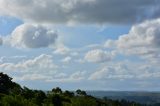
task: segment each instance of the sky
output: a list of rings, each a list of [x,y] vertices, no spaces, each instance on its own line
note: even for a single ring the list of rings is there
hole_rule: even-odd
[[[0,71],[7,74],[13,78],[13,80],[22,85],[34,89],[48,90],[58,86],[66,90],[75,90],[79,88],[85,90],[95,90],[130,91],[160,91],[160,65],[159,67],[160,59],[160,0],[81,0],[0,0]]]

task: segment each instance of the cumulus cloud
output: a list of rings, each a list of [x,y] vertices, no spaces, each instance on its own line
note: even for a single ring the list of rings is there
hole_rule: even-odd
[[[134,23],[146,19],[159,17],[159,10],[160,10],[159,6],[160,2],[157,0],[133,0],[135,1],[122,0],[116,1],[118,0],[44,0],[37,0],[39,1],[31,0],[20,0],[22,1],[16,0],[1,0],[0,3],[0,12],[1,14],[5,14],[13,16],[20,18],[24,20],[37,22],[50,23],[76,23],[74,22],[81,23],[97,23],[101,24],[106,23],[113,23],[117,24]]]
[[[89,79],[94,80],[98,79],[99,80],[115,79],[120,79],[133,78],[133,75],[129,73],[128,69],[124,66],[114,66],[116,67],[111,66],[107,66],[103,68],[99,71],[94,72],[96,73],[91,74],[91,77],[90,75]]]
[[[72,73],[69,75],[68,75],[64,73],[57,74],[56,77],[57,75],[59,76],[48,80],[46,81],[49,82],[78,82],[86,79],[86,71],[77,71],[73,73]]]
[[[39,56],[34,58],[35,59],[24,60],[17,63],[12,63],[8,62],[6,63],[4,62],[0,64],[0,70],[3,70],[5,72],[12,72],[27,73],[31,73],[31,74],[35,73],[39,73],[43,74],[48,73],[55,73],[56,70],[55,69],[59,67],[53,63],[53,60],[51,55],[50,55],[43,54]]]
[[[108,52],[98,49],[94,49],[96,50],[92,50],[88,52],[87,52],[84,58],[86,61],[91,62],[98,62],[96,63],[100,62],[104,62],[112,60],[115,55],[114,52]]]
[[[105,66],[101,68],[102,69],[96,71],[90,75],[89,80],[98,80],[105,81],[110,79],[113,80],[128,80],[126,79],[135,80],[144,80],[148,79],[149,80],[158,79],[160,76],[160,72],[156,70],[159,70],[159,67],[155,66],[154,65],[154,69],[153,66],[150,64],[151,65],[141,64],[138,65],[134,63],[130,64],[131,65],[124,63],[126,64],[122,63],[120,64],[116,64],[108,66]],[[135,71],[135,67],[137,67],[136,69]]]
[[[85,79],[86,75],[86,71],[76,71],[69,74],[70,73],[63,72],[63,70],[59,70],[60,68],[59,66],[55,64],[53,60],[53,56],[52,55],[42,54],[38,56],[31,59],[27,59],[27,58],[20,60],[17,62],[12,61],[12,59],[11,60],[10,58],[21,58],[21,57],[14,56],[16,57],[9,57],[10,61],[12,62],[9,62],[3,61],[5,59],[3,58],[7,58],[7,57],[2,57],[2,63],[1,61],[1,57],[0,60],[0,70],[3,70],[3,72],[10,74],[13,76],[15,81],[34,81],[38,80],[46,82],[75,82],[80,81],[84,79]],[[66,57],[65,62],[68,61],[69,61],[69,57]]]
[[[86,71],[78,71],[70,75],[70,79],[74,79],[79,80],[85,79]]]
[[[78,56],[79,54],[77,50],[73,48],[70,48],[66,46],[63,44],[57,44],[55,50],[53,52],[54,55],[59,55],[68,56],[72,56],[70,57],[74,56]]]
[[[11,36],[9,36],[5,38],[5,42],[10,44],[11,45],[15,47],[20,47],[31,48],[35,48],[48,47],[54,44],[55,43],[58,36],[58,34],[53,30],[45,28],[47,27],[37,25],[27,24],[23,24],[19,26],[12,32]]]
[[[19,76],[14,78],[15,81],[28,81],[29,79],[29,81],[42,80],[44,81],[51,78],[51,77],[46,75],[40,74],[24,74],[26,75]]]
[[[63,60],[62,58],[62,62],[67,63],[68,63],[73,59],[69,56],[65,57]]]
[[[53,53],[54,54],[66,55],[70,53],[71,52],[70,48],[67,47],[63,45],[59,45],[55,50]]]
[[[23,74],[22,76],[18,76],[13,79],[16,81],[27,81],[25,80],[29,81],[27,80],[33,81],[38,80],[42,80],[46,82],[77,82],[81,81],[85,79],[85,76],[86,72],[84,71],[79,71],[75,72],[70,74],[71,75],[64,73],[57,73],[50,75],[42,74],[38,73],[28,74]]]
[[[160,19],[155,19],[157,20],[147,21],[146,22],[136,25],[134,25],[131,29],[128,34],[122,35],[120,36],[118,40],[109,40],[105,43],[105,47],[114,48],[118,51],[124,54],[131,55],[135,55],[151,57],[157,58],[160,56],[158,55],[160,52],[160,35],[159,37],[160,31]]]

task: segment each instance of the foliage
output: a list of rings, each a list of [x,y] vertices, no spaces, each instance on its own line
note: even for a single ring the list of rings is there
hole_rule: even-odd
[[[53,87],[52,92],[56,94],[61,94],[62,92],[62,90],[58,87],[54,88]]]
[[[86,96],[88,94],[86,92],[79,89],[77,90],[76,91],[77,94],[82,96]]]
[[[5,94],[9,93],[9,91],[18,85],[19,84],[17,84],[13,82],[12,83],[12,78],[10,77],[6,74],[0,73],[0,93],[5,93]]]
[[[26,87],[23,87],[23,88],[18,84],[14,82],[12,82],[12,77],[11,79],[8,75],[1,73],[0,74],[0,106],[145,106],[147,105],[142,105],[134,102],[130,102],[125,100],[120,100],[122,101],[107,99],[109,98],[100,99],[87,95],[87,93],[85,91],[78,89],[75,93],[70,91],[62,91],[61,88],[57,87],[52,89],[50,92],[46,93],[40,90],[32,90]],[[152,106],[159,106],[159,104],[156,104]]]
[[[0,104],[2,106],[37,106],[37,105],[28,100],[23,98],[22,96],[18,95],[14,96],[10,95],[7,95],[5,96],[1,99]]]

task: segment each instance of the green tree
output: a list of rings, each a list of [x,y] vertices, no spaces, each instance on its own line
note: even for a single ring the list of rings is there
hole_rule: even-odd
[[[21,95],[25,98],[27,99],[31,99],[34,98],[35,93],[33,92],[35,91],[28,89],[30,88],[24,87]]]
[[[53,93],[58,94],[62,94],[62,92],[61,88],[57,87],[55,88],[53,88],[52,91]]]
[[[43,101],[47,98],[45,93],[43,91],[39,90],[35,90],[34,93],[34,97],[35,103],[39,106],[40,106],[45,102]]]
[[[74,97],[74,93],[67,90],[63,93],[64,95],[65,96],[70,97]]]
[[[15,87],[19,87],[19,88],[21,87],[17,84],[13,82],[12,83],[12,78],[8,76],[8,75],[1,72],[0,75],[0,93],[3,93],[8,94],[12,88],[13,89]]]
[[[98,106],[98,103],[95,101],[97,100],[86,96],[85,97],[83,96],[78,96],[73,98],[72,99],[72,105],[70,106]]]
[[[7,95],[3,97],[0,103],[1,106],[37,106],[37,105],[33,103],[26,99],[25,100],[22,96],[16,95],[18,96]]]
[[[79,89],[75,91],[77,92],[76,93],[81,96],[86,96],[88,94],[86,92]]]

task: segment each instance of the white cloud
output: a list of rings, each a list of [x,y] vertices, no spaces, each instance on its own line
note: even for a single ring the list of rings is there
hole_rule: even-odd
[[[28,59],[22,60],[18,62],[1,62],[0,67],[0,71],[1,70],[5,73],[12,74],[14,81],[38,81],[36,80],[47,82],[75,82],[80,81],[85,79],[85,77],[86,71],[76,71],[71,73],[69,72],[62,72],[65,70],[60,70],[61,67],[60,67],[53,62],[53,57],[51,55],[41,54],[41,55],[36,57],[32,59]],[[66,57],[64,62],[66,62],[70,61],[70,57]],[[20,57],[14,56],[16,57],[11,57],[14,58],[22,58]],[[4,59],[4,58],[2,59],[3,61]],[[1,58],[0,60],[1,61]]]
[[[120,65],[116,65],[114,66],[108,66],[104,67],[100,70],[95,72],[96,73],[90,74],[92,75],[88,78],[91,80],[98,80],[96,79],[100,80],[115,79],[121,79],[119,80],[124,79],[133,78],[134,77],[125,66]]]
[[[67,47],[63,45],[59,45],[53,53],[54,54],[66,55],[70,53],[71,50]]]
[[[99,70],[96,71],[90,75],[89,80],[98,80],[105,81],[110,79],[113,80],[133,80],[131,81],[140,80],[151,80],[158,79],[160,76],[160,72],[158,71],[160,68],[154,65],[150,64],[143,64],[143,63],[136,65],[138,64],[133,63],[133,62],[128,64],[124,62],[124,63],[121,62],[120,64],[114,63],[114,65],[107,65],[103,67]],[[136,66],[136,70],[135,68]]]
[[[70,56],[77,56],[80,54],[77,52],[78,51],[72,48],[70,48],[61,43],[62,44],[57,44],[57,45],[54,51],[53,50],[53,54],[59,55]]]
[[[78,82],[86,79],[86,71],[77,71],[73,73],[72,73],[69,75],[68,75],[64,73],[60,73],[60,75],[61,77],[58,77],[57,79],[57,77],[47,80],[47,82]],[[61,75],[62,75],[63,76],[61,76]]]
[[[80,80],[85,79],[86,71],[78,71],[70,75],[70,79],[75,80],[73,79]]]
[[[62,62],[67,63],[68,63],[73,59],[69,56],[65,57],[63,60],[62,58]]]
[[[73,73],[72,73],[69,75],[65,73],[56,73],[52,75],[49,75],[37,73],[29,74],[25,74],[21,76],[15,77],[14,80],[17,81],[24,81],[28,80],[26,81],[30,80],[28,81],[42,80],[46,82],[77,82],[81,81],[85,79],[85,75],[87,73],[84,71],[78,71]]]
[[[0,70],[3,70],[5,72],[12,72],[10,73],[14,72],[25,73],[27,74],[28,73],[32,74],[35,73],[39,73],[43,74],[45,73],[49,74],[51,73],[55,73],[57,68],[59,67],[53,63],[52,56],[43,54],[39,56],[34,58],[34,59],[25,60],[24,62],[24,60],[17,63],[4,63],[0,64]]]
[[[131,29],[128,34],[122,35],[120,36],[118,40],[108,40],[105,44],[106,47],[112,48],[116,49],[119,53],[130,55],[138,55],[142,57],[153,58],[159,58],[160,48],[160,35],[159,37],[160,31],[160,19],[155,19],[157,20],[147,21],[146,22],[136,25],[134,25]]]
[[[0,3],[0,12],[1,14],[5,14],[17,17],[22,19],[26,21],[32,21],[40,23],[67,23],[72,24],[77,22],[80,23],[101,23],[99,24],[108,23],[119,23],[117,24],[126,23],[130,23],[134,22],[141,21],[148,18],[154,18],[159,17],[159,6],[160,2],[157,0],[158,1],[152,0],[136,0],[132,1],[124,0],[116,1],[118,0],[37,0],[20,0],[22,1],[16,0],[1,0]]]
[[[54,44],[55,43],[58,36],[58,35],[54,30],[48,29],[43,26],[28,24],[24,24],[19,26],[12,32],[11,36],[9,36],[3,39],[6,40],[3,42],[8,43],[11,45],[15,47],[31,48],[35,48],[48,47]]]
[[[113,53],[115,52],[108,52],[98,49],[94,49],[96,50],[92,50],[88,52],[87,52],[84,58],[86,61],[91,62],[104,62],[112,60],[115,54]]]
[[[46,81],[44,80],[50,79],[50,76],[48,76],[41,74],[27,74],[17,77],[14,78],[15,81],[30,81],[41,80]]]

